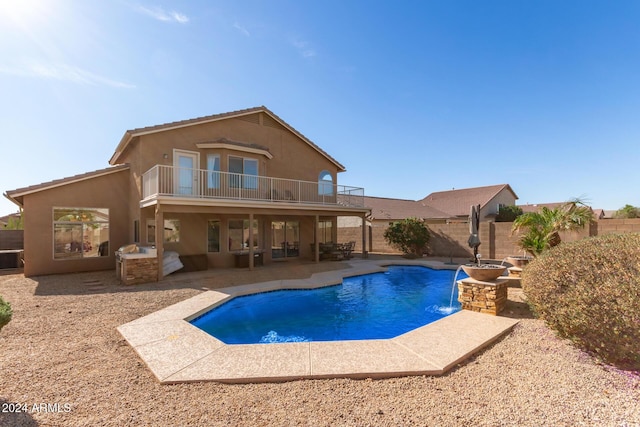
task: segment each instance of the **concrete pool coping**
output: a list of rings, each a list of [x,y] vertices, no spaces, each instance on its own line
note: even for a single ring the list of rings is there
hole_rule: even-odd
[[[516,319],[477,313],[464,310],[391,339],[267,344],[228,345],[187,322],[236,296],[282,289],[308,289],[339,284],[344,278],[382,271],[389,265],[419,265],[439,269],[456,269],[441,262],[400,260],[390,261],[352,260],[350,269],[315,273],[308,279],[278,280],[210,290],[120,326],[118,330],[162,384],[207,381],[234,383],[286,381],[309,378],[378,378],[414,375],[441,375],[506,334],[518,323]]]

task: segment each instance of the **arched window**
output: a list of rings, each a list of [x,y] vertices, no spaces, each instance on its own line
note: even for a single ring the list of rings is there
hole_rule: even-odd
[[[318,195],[333,195],[333,181],[331,173],[328,171],[324,170],[319,174],[318,183]]]

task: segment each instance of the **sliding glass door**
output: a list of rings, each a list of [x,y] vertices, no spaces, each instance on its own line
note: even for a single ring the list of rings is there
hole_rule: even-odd
[[[282,258],[297,257],[299,256],[299,221],[272,221],[271,226],[272,254],[272,259]]]

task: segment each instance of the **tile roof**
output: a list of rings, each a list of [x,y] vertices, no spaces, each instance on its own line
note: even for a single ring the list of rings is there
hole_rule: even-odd
[[[19,219],[21,215],[20,213],[13,213],[0,217],[0,224],[5,225],[8,223],[11,218]]]
[[[371,219],[376,220],[397,220],[411,217],[437,219],[445,219],[450,217],[450,215],[432,207],[424,205],[421,201],[365,196],[364,204],[371,209]]]
[[[552,210],[568,203],[566,202],[556,202],[552,203],[529,204],[521,205],[516,205],[522,209],[523,213],[536,212],[540,211],[544,207]],[[587,206],[594,214],[597,219],[604,217],[604,212],[602,209],[598,209],[594,210],[591,206]]]
[[[84,180],[124,170],[129,169],[129,164],[120,164],[122,165],[112,166],[106,168],[67,177],[30,186],[8,191],[6,191],[5,196],[17,204],[21,205],[22,196],[33,193]]]
[[[517,200],[517,196],[509,184],[496,185],[436,192],[432,193],[419,201],[426,205],[447,213],[451,216],[468,217],[470,206],[480,204],[482,208],[488,204],[492,199],[505,189],[511,192]]]
[[[540,210],[544,207],[548,208],[549,209],[554,209],[561,206],[565,204],[565,202],[556,202],[552,203],[529,204],[521,205],[517,205],[517,207],[521,208],[524,214],[525,213],[532,212],[536,212]]]
[[[297,130],[287,123],[274,113],[264,106],[259,106],[246,109],[195,118],[171,122],[163,124],[127,130],[123,136],[109,162],[111,164],[116,164],[119,156],[134,137],[159,132],[176,128],[191,126],[204,123],[226,119],[239,117],[262,112],[268,115],[276,121],[333,163],[338,167],[340,171],[346,171],[344,166]]]

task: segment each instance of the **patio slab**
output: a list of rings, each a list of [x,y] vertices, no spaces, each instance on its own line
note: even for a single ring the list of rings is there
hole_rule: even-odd
[[[240,383],[295,380],[305,378],[332,378],[337,377],[368,378],[393,377],[411,375],[441,375],[474,353],[489,345],[511,330],[519,320],[465,311],[459,312],[392,339],[347,341],[236,345],[227,345],[190,324],[189,320],[234,296],[279,289],[305,289],[338,284],[345,277],[383,271],[386,265],[421,265],[434,268],[452,268],[443,264],[430,261],[396,262],[359,260],[350,262],[352,268],[318,273],[306,280],[277,280],[208,291],[118,327],[119,331],[147,365],[161,383],[212,381]]]

